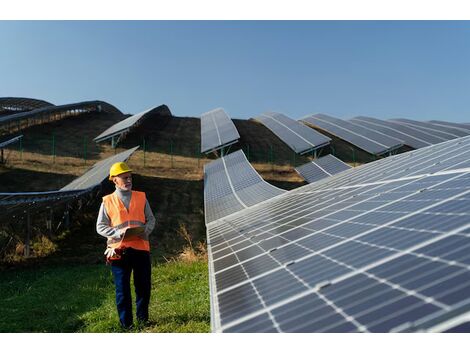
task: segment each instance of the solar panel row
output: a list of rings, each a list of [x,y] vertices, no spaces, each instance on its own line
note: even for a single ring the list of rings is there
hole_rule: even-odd
[[[240,150],[218,159],[204,166],[204,199],[206,224],[207,224],[238,211],[252,206],[285,192],[285,191],[271,185],[264,181],[254,169],[248,161],[244,153]]]
[[[206,153],[217,150],[219,149],[237,142],[240,137],[235,126],[230,118],[223,109],[219,108],[205,113],[201,115],[201,152]]]
[[[312,183],[346,170],[350,169],[351,167],[334,156],[330,154],[329,155],[313,160],[310,162],[300,166],[294,169],[309,183]]]
[[[274,112],[268,112],[260,115],[255,118],[273,132],[281,140],[297,153],[303,154],[311,150],[316,149],[329,144],[331,139],[300,123],[282,114]]]
[[[126,160],[139,148],[136,147],[112,156],[97,163],[83,175],[57,191],[45,192],[30,192],[0,193],[0,219],[5,219],[13,217],[17,214],[21,214],[28,210],[43,209],[47,206],[55,206],[64,202],[70,201],[86,194],[90,192],[108,177],[110,167],[113,163]]]
[[[274,331],[297,332],[380,332],[401,330],[436,329],[437,323],[429,324],[430,319],[438,320],[442,331],[462,322],[457,318],[470,312],[470,155],[470,136],[395,156],[364,165],[286,193],[254,208],[242,210],[225,218],[208,228],[209,257],[213,330],[228,332],[259,332]]]
[[[96,137],[95,136],[94,141],[98,143],[121,135],[130,131],[130,129],[135,127],[145,119],[154,115],[161,115],[159,114],[171,115],[171,113],[165,105],[159,105],[161,106],[153,107],[140,113],[131,116],[113,125]]]
[[[21,135],[11,138],[6,139],[8,140],[0,141],[0,148],[3,148],[19,140],[24,136],[22,135]]]
[[[317,114],[305,117],[301,120],[316,127],[326,131],[331,134],[336,136],[374,155],[380,155],[394,150],[402,146],[404,142],[381,132],[370,130],[365,131],[363,127],[357,125],[347,121],[339,119],[323,114]]]

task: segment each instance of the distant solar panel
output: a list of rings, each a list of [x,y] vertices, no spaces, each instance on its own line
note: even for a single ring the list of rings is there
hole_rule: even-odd
[[[0,148],[3,148],[19,140],[24,136],[22,135],[17,136],[12,138],[8,138],[7,140],[0,141]]]
[[[300,166],[294,169],[309,183],[312,183],[346,170],[352,168],[347,164],[330,154],[320,158],[315,159],[310,162]]]
[[[57,191],[39,192],[26,192],[0,193],[0,219],[7,219],[12,217],[16,214],[21,214],[28,210],[32,211],[37,209],[42,210],[47,206],[55,206],[82,196],[92,191],[95,187],[99,186],[102,181],[108,177],[110,166],[115,162],[123,161],[127,160],[130,156],[139,147],[136,147],[112,156],[97,163],[87,172],[64,187]]]
[[[224,157],[216,160],[204,166],[204,198],[206,223],[210,223],[216,220],[231,214],[239,210],[250,207],[285,192],[285,191],[271,185],[264,181],[250,164],[241,149]]]
[[[299,122],[292,119],[280,113],[272,112],[266,112],[254,118],[260,122],[273,132],[273,133],[293,150],[297,153],[302,154],[329,144],[331,139],[308,127]]]
[[[387,121],[369,117],[360,116],[353,119],[366,122],[375,126],[379,126],[387,128],[387,131],[393,130],[399,133],[404,134],[408,136],[406,143],[411,143],[407,144],[417,149],[418,145],[416,139],[422,143],[427,143],[430,145],[440,143],[444,141],[443,139],[430,134],[419,130],[410,126],[403,124],[393,123],[387,120]],[[413,137],[414,141],[410,139]],[[412,142],[416,147],[411,144]],[[421,147],[426,146],[422,145]]]
[[[0,117],[0,123],[4,123],[15,122],[28,119],[34,120],[43,118],[45,116],[51,116],[55,114],[68,114],[70,115],[94,111],[122,114],[117,108],[110,104],[102,101],[88,101],[84,102],[54,106],[46,106],[29,111],[17,113]]]
[[[29,111],[40,108],[52,106],[54,105],[43,100],[33,99],[29,98],[15,97],[0,97],[0,114],[9,113],[13,113],[25,111]]]
[[[133,128],[134,128],[144,121],[144,119],[156,114],[171,114],[168,109],[165,105],[159,105],[161,106],[153,107],[140,113],[131,116],[113,125],[93,139],[97,143],[114,138],[118,139],[114,142],[114,146],[124,134],[129,132]]]
[[[339,119],[323,114],[317,114],[305,117],[301,120],[319,128],[362,149],[371,154],[380,155],[394,150],[402,146],[404,142],[395,138],[367,129],[344,120]]]
[[[470,310],[470,136],[372,162],[291,191],[251,208],[242,210],[208,226],[208,245],[211,292],[212,326],[214,332],[364,332],[469,330]]]
[[[469,134],[464,134],[454,132],[456,131],[448,132],[450,131],[445,131],[441,128],[437,128],[437,127],[425,122],[406,119],[401,118],[399,119],[392,119],[389,121],[397,123],[405,124],[429,133],[444,139],[445,140],[449,140],[460,137],[468,135]]]
[[[470,132],[470,125],[463,123],[457,123],[445,121],[435,120],[428,121],[428,122],[434,125],[452,127],[452,128],[462,130],[460,131]]]
[[[201,153],[208,153],[228,146],[237,142],[240,137],[236,128],[231,119],[223,109],[218,108],[201,115]]]

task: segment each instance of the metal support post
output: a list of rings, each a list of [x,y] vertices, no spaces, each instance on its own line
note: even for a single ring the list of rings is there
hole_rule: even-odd
[[[26,213],[26,229],[27,227],[24,249],[24,255],[25,257],[29,257],[30,255],[30,242],[32,229],[31,226],[31,219],[30,210],[27,210]]]

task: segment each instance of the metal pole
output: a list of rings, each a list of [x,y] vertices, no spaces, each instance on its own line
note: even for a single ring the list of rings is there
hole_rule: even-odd
[[[144,168],[146,165],[146,144],[145,137],[143,137],[143,156]]]
[[[173,168],[173,143],[171,139],[170,142],[170,150],[171,164],[171,168]]]
[[[26,226],[27,228],[25,242],[24,251],[24,255],[25,257],[29,257],[30,253],[30,248],[31,228],[31,221],[30,210],[27,210],[26,215]]]
[[[53,163],[55,163],[55,136],[53,133],[52,138],[52,149],[53,159]]]
[[[87,158],[87,148],[86,137],[84,137],[84,163],[86,166]]]
[[[22,142],[23,138],[20,138],[20,145],[19,143],[20,149],[20,158],[22,162],[23,159],[23,144]]]

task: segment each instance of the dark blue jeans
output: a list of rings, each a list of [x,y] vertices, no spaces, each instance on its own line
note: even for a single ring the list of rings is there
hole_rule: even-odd
[[[125,328],[129,327],[133,324],[132,301],[130,282],[131,273],[133,270],[134,276],[134,282],[136,298],[136,312],[137,320],[144,322],[148,321],[148,310],[150,298],[151,284],[151,272],[150,253],[146,251],[138,250],[131,248],[126,248],[120,260],[111,261],[111,269],[113,274],[116,292],[116,304],[121,325]]]

